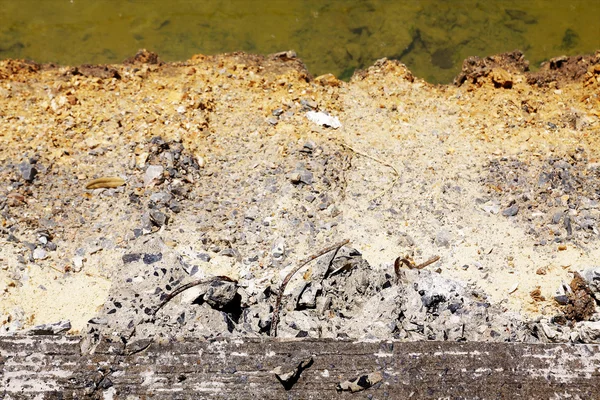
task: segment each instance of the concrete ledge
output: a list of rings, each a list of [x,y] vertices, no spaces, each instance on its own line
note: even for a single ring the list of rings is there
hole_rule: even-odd
[[[524,398],[599,398],[600,345],[534,344],[466,342],[364,342],[312,340],[223,339],[207,341],[155,343],[133,355],[119,355],[109,343],[101,343],[92,355],[80,354],[80,337],[40,336],[14,336],[0,338],[0,399],[53,398],[94,398],[115,399],[141,396],[145,398],[299,399],[390,398]],[[363,377],[353,384],[347,381],[345,386],[363,392],[339,391],[341,382]]]

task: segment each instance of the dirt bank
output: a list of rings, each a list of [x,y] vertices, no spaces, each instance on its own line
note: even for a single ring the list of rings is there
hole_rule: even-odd
[[[223,275],[236,282],[237,308],[267,307],[257,314],[257,334],[271,322],[260,318],[274,304],[274,293],[295,262],[332,243],[347,239],[373,273],[393,276],[396,257],[411,256],[417,264],[437,255],[441,258],[421,271],[467,287],[459,290],[465,304],[476,304],[475,297],[512,321],[551,322],[551,317],[570,314],[555,299],[557,288],[572,281],[574,272],[594,267],[600,254],[598,238],[600,179],[598,136],[600,132],[600,55],[555,59],[534,75],[527,72],[527,63],[519,53],[467,61],[454,86],[433,86],[413,76],[400,62],[381,60],[346,83],[329,76],[312,78],[292,53],[263,57],[241,54],[194,57],[187,62],[164,64],[155,55],[143,52],[121,65],[57,67],[12,60],[0,61],[0,297],[0,324],[4,332],[70,319],[72,333],[83,332],[92,316],[106,317],[139,296],[160,298],[161,292],[147,293],[160,285],[163,294],[192,279]],[[285,292],[300,297],[313,276],[310,270],[297,274]],[[123,178],[125,184],[116,188],[85,189],[90,180],[107,176]],[[340,120],[340,128],[317,125],[306,116],[310,112],[326,112]],[[204,296],[201,306],[227,314],[227,305],[206,301],[206,289],[188,301]],[[163,259],[182,265],[164,282]],[[281,320],[287,336],[311,330],[294,328],[293,320]],[[368,292],[374,295],[387,288],[384,278]],[[154,275],[156,286],[143,286]],[[289,306],[286,315],[299,310]]]

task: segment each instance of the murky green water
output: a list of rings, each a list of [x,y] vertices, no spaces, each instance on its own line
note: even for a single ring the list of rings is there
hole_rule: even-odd
[[[551,57],[592,52],[600,47],[600,0],[441,0],[435,1],[400,0],[318,0],[290,1],[268,0],[9,0],[0,0],[0,58],[26,58],[41,62],[53,62],[61,64],[118,63],[142,47],[156,52],[165,61],[184,60],[197,53],[210,54],[239,51],[265,54],[294,48],[314,75],[330,72],[339,77],[348,78],[356,68],[362,68],[383,57],[400,59],[418,76],[433,82],[449,82],[459,71],[463,59],[471,55],[483,56],[521,48],[534,66]]]

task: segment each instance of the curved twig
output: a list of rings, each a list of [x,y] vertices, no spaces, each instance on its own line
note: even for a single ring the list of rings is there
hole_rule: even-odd
[[[349,243],[349,240],[345,240],[328,247],[309,257],[300,261],[298,265],[289,273],[282,282],[278,293],[275,305],[273,312],[272,317],[270,332],[270,336],[275,337],[277,336],[277,328],[279,321],[279,312],[282,299],[285,288],[295,273],[307,264],[317,258],[331,251],[336,250]]]

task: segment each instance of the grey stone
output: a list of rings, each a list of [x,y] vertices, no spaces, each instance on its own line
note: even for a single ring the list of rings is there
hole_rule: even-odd
[[[232,332],[234,328],[230,319],[226,313],[212,308],[207,304],[203,304],[202,306],[198,307],[193,318],[186,319],[184,322],[188,331],[193,332],[193,337],[203,337],[208,338],[218,336],[224,336]]]
[[[320,283],[313,284],[312,282],[308,282],[304,289],[301,293],[299,300],[297,302],[297,306],[299,309],[308,308],[316,308],[316,303],[317,295],[321,293],[322,287]]]
[[[233,301],[237,293],[237,285],[233,282],[222,280],[216,280],[212,282],[204,295],[204,300],[212,307],[218,309],[223,309]]]
[[[567,232],[567,235],[571,236],[573,232],[572,231],[571,217],[567,215],[564,219],[564,226]]]
[[[150,196],[150,200],[157,204],[161,205],[165,205],[166,204],[171,200],[173,196],[170,194],[166,192],[157,192],[159,193],[154,193]]]
[[[230,248],[226,248],[220,252],[220,255],[228,257],[236,257],[238,254],[234,249]]]
[[[142,256],[142,254],[136,253],[129,253],[131,254],[126,254],[122,256],[122,260],[124,264],[127,264],[132,262],[136,262],[140,260]]]
[[[153,264],[161,260],[162,258],[162,253],[158,253],[154,254],[146,253],[145,255],[144,253],[142,260],[144,264],[148,265]]]
[[[38,172],[34,165],[31,164],[27,162],[24,162],[18,165],[22,178],[26,181],[30,183],[34,180]]]
[[[143,213],[141,218],[142,226],[142,233],[145,234],[151,233],[154,226],[154,225],[151,219],[150,214],[149,212],[144,212],[146,213]]]
[[[166,225],[168,221],[168,216],[162,212],[154,209],[149,211],[150,218],[153,223],[157,226],[160,227]]]
[[[569,302],[569,296],[572,292],[570,286],[563,281],[557,290],[554,296],[555,301],[562,305],[567,305]]]
[[[278,124],[278,119],[275,117],[269,117],[268,119],[267,117],[267,121],[270,125],[274,126]]]
[[[202,261],[207,262],[209,262],[211,260],[211,256],[207,253],[199,253],[195,256]]]
[[[311,203],[317,198],[312,194],[308,194],[305,196],[305,200],[310,203]]]
[[[600,343],[600,321],[583,321],[578,323],[577,323],[576,327],[579,338],[582,342],[587,343]]]
[[[175,213],[177,213],[181,212],[182,209],[180,203],[175,200],[171,200],[168,205],[169,209]]]
[[[502,211],[502,215],[508,217],[517,215],[519,208],[517,204],[513,204],[513,205],[507,208]]]
[[[313,174],[309,171],[303,168],[301,168],[292,172],[289,177],[290,177],[290,181],[295,184],[303,183],[309,185],[313,184]]]
[[[314,142],[312,141],[308,141],[304,143],[303,146],[300,151],[306,153],[310,154],[314,151],[316,146]]]
[[[552,221],[551,223],[554,224],[558,224],[562,218],[563,214],[563,212],[557,212],[553,214]]]

